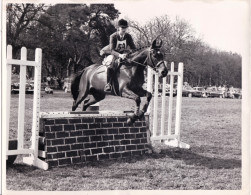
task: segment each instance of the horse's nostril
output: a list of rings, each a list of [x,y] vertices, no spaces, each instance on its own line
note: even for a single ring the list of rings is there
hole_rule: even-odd
[[[167,71],[163,71],[161,72],[162,76],[166,76],[167,75]]]

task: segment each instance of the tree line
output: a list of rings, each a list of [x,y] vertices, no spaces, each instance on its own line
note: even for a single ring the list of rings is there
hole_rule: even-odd
[[[19,58],[21,46],[28,47],[28,59],[33,60],[35,48],[42,48],[43,52],[42,67],[42,72],[43,76],[54,76],[59,78],[63,78],[71,76],[86,67],[94,63],[101,63],[102,58],[99,54],[100,49],[109,44],[109,36],[116,31],[116,23],[120,14],[119,10],[112,4],[58,4],[54,5],[36,4],[8,4],[7,9],[7,19],[6,23],[7,35],[7,44],[13,45],[13,57]],[[160,17],[156,17],[145,23],[141,24],[128,18],[130,26],[130,32],[133,36],[135,43],[138,47],[149,45],[152,40],[159,35],[163,41],[162,51],[167,62],[184,63],[184,80],[193,86],[226,85],[230,85],[236,87],[241,87],[241,56],[236,53],[217,50],[211,47],[195,36],[195,32],[190,24],[186,21],[178,17],[173,21],[169,18],[168,14]],[[28,73],[32,76],[32,69],[28,69]],[[17,73],[19,68],[16,68]]]

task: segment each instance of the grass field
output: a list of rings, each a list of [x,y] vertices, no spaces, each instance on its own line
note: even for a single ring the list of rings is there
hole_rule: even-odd
[[[12,190],[46,190],[69,191],[92,190],[126,190],[130,189],[135,190],[170,190],[174,189],[181,190],[241,190],[241,100],[236,99],[200,98],[183,98],[182,110],[181,139],[186,143],[190,144],[191,148],[190,150],[171,148],[159,143],[154,143],[155,147],[161,149],[160,153],[147,154],[143,156],[126,159],[105,161],[65,167],[61,168],[55,168],[45,171],[32,167],[23,164],[20,155],[13,166],[7,168],[7,189]],[[70,93],[57,92],[53,95],[49,94],[42,94],[41,103],[41,111],[70,111],[72,103]],[[100,104],[100,110],[131,110],[134,106],[133,101],[110,96]],[[11,104],[11,120],[10,124],[11,132],[10,138],[16,137],[18,95],[12,95]],[[26,147],[28,147],[31,129],[32,103],[32,95],[27,95],[26,112],[25,120],[26,122]]]

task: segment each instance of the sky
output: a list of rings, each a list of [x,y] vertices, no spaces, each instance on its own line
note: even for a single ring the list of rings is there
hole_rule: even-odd
[[[245,48],[244,46],[247,42],[248,30],[248,1],[244,0],[178,0],[150,0],[140,0],[136,1],[114,1],[115,6],[121,13],[120,18],[128,17],[141,23],[144,23],[157,16],[168,15],[172,20],[177,16],[188,21],[196,32],[196,36],[202,38],[203,41],[207,43],[212,47],[221,50],[235,52],[241,54]]]

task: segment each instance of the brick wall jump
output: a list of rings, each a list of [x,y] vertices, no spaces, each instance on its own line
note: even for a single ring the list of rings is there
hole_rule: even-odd
[[[147,150],[148,141],[147,136],[147,127],[145,118],[140,121],[136,121],[134,125],[130,126],[127,125],[127,116],[98,116],[74,117],[45,118],[45,117],[41,118],[41,126],[42,132],[39,134],[46,138],[45,139],[43,148],[46,153],[46,157],[45,161],[49,163],[49,167],[63,166],[73,164],[77,164],[89,161],[94,161],[129,157],[135,155],[143,155]]]

